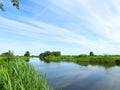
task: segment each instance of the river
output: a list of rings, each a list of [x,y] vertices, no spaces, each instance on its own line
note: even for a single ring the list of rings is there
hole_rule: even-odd
[[[50,86],[55,90],[120,90],[120,66],[111,66],[107,67],[103,65],[96,65],[86,64],[88,65],[79,64],[72,62],[53,62],[47,63],[43,61],[39,60],[39,58],[31,58],[29,62],[38,72],[43,72],[46,76],[47,81]]]

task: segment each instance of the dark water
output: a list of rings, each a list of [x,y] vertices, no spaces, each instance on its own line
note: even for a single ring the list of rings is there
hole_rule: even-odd
[[[37,71],[39,71],[45,73],[46,77],[47,80],[49,85],[55,89],[53,90],[120,90],[120,68],[119,66],[115,66],[107,65],[109,66],[99,65],[92,65],[86,64],[88,65],[80,64],[79,62],[79,64],[71,62],[56,62],[46,63],[43,61],[41,61],[37,58],[31,58],[29,62],[29,63],[33,65]]]

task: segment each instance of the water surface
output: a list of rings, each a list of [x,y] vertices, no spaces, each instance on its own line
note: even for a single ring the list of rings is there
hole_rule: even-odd
[[[46,79],[47,79],[49,85],[55,89],[53,90],[120,90],[120,67],[118,66],[111,66],[106,68],[106,66],[98,65],[89,65],[91,64],[84,65],[79,63],[79,64],[72,62],[53,62],[47,63],[43,61],[39,60],[39,58],[31,58],[29,62],[37,71],[42,72],[46,75]]]

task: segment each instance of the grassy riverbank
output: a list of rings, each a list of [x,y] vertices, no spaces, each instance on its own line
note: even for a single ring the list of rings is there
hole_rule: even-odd
[[[46,80],[43,74],[37,73],[32,66],[27,63],[26,64],[26,60],[29,58],[25,57],[14,57],[14,60],[6,60],[9,58],[4,57],[0,57],[0,90],[50,90],[50,89],[47,84],[46,81]]]
[[[80,62],[91,62],[104,63],[114,63],[112,64],[120,63],[120,56],[106,55],[101,56],[103,55],[100,56],[92,56],[82,55],[84,56],[80,55],[76,56],[78,55],[74,56],[45,56],[43,59],[43,60],[48,61],[70,61],[77,62],[75,61]]]

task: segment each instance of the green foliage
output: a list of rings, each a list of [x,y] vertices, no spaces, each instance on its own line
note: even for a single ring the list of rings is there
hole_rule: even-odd
[[[35,71],[33,67],[24,61],[22,60],[17,59],[13,61],[11,61],[8,63],[3,60],[1,61],[0,59],[0,90],[50,90],[50,89],[47,85],[46,80],[43,74],[39,73],[39,74]]]
[[[9,51],[1,54],[0,56],[4,57],[6,61],[13,60],[14,60],[14,55],[13,51],[9,50]]]
[[[57,51],[49,52],[51,51],[44,51],[46,52],[42,53],[39,55],[40,59],[45,59],[45,57],[50,56],[61,56],[61,52]]]
[[[112,55],[106,55],[108,56],[104,55],[106,56],[100,55],[96,56],[98,55],[94,56],[90,56],[82,54],[78,56],[64,56],[66,55],[62,56],[48,56],[44,57],[44,59],[43,60],[51,62],[49,61],[58,61],[56,62],[60,61],[64,61],[77,62],[85,62],[94,63],[107,64],[116,64],[120,65],[120,56],[112,56],[114,55],[110,56]]]
[[[56,62],[61,61],[66,61],[77,62],[75,61],[80,62],[85,62],[96,63],[100,63],[101,65],[101,63],[105,64],[110,63],[117,64],[115,63],[120,64],[120,55],[94,55],[94,53],[92,51],[88,54],[90,55],[82,54],[81,54],[77,56],[75,55],[72,56],[68,55],[70,56],[63,55],[61,56],[60,52],[56,51],[58,52],[53,52],[47,51],[43,53],[42,53],[39,55],[40,59],[50,63],[50,61],[58,61]]]
[[[10,1],[14,4],[12,5],[19,9],[19,1],[17,0],[12,0]]]
[[[24,56],[29,57],[30,57],[30,52],[28,51],[26,51],[24,55]]]
[[[88,54],[91,56],[94,56],[94,53],[92,51]]]
[[[89,61],[90,59],[90,62],[94,62],[105,63],[115,63],[117,59],[118,58],[114,58],[111,56],[93,56],[95,57],[90,57]]]
[[[44,53],[40,53],[40,56],[39,54],[40,59],[43,59],[41,60],[45,59],[46,56],[50,56],[51,54],[51,52],[49,51],[45,51]]]
[[[50,56],[51,54],[51,52],[49,51],[45,51],[44,54],[46,56]]]
[[[89,56],[85,54],[81,54],[76,57],[85,57]]]
[[[53,51],[52,53],[51,51],[52,56],[61,56],[61,52],[57,51]]]
[[[11,1],[14,7],[15,6],[18,10],[19,8],[19,1],[17,0],[11,0]],[[6,11],[4,9],[4,6],[1,2],[0,4],[0,8],[2,11]]]
[[[0,5],[0,9],[3,11],[5,11],[3,7],[4,6],[1,2]]]
[[[39,57],[40,57],[41,60],[44,60],[45,54],[44,53],[40,53]]]
[[[4,57],[9,56],[14,56],[14,55],[13,51],[9,50],[9,51],[1,54],[1,56],[6,56]]]

